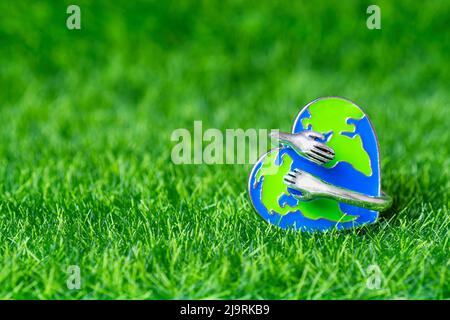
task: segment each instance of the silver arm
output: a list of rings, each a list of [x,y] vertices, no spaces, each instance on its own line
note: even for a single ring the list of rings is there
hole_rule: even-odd
[[[298,169],[295,170],[288,173],[284,178],[285,183],[291,188],[302,192],[302,195],[293,195],[301,200],[307,201],[317,198],[326,198],[333,199],[338,201],[372,210],[382,211],[388,208],[392,203],[392,198],[383,193],[381,197],[375,197],[369,196],[343,188],[331,185],[316,177]]]

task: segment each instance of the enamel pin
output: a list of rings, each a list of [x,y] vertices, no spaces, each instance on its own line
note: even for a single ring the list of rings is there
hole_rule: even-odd
[[[393,200],[381,191],[380,159],[376,134],[366,114],[353,102],[340,97],[325,97],[314,100],[302,109],[295,120],[291,133],[273,132],[270,136],[279,142],[280,146],[269,151],[258,160],[253,167],[249,177],[248,188],[251,201],[257,212],[267,221],[282,228],[294,228],[304,231],[352,228],[377,221],[379,211],[389,208]]]

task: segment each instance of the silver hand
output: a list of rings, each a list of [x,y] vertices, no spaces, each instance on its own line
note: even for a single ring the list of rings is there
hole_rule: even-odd
[[[317,164],[322,165],[334,159],[335,154],[333,149],[325,145],[324,143],[317,141],[317,139],[323,140],[325,137],[320,133],[313,131],[304,131],[299,133],[294,134],[281,132],[273,132],[269,135],[273,138],[276,139],[281,143],[289,146],[295,150],[299,154],[309,160]]]
[[[307,201],[317,198],[327,198],[336,200],[345,203],[373,210],[380,211],[387,209],[392,203],[392,199],[383,193],[381,197],[374,197],[331,185],[312,175],[298,169],[295,169],[284,176],[284,180],[288,187],[289,187],[302,192],[302,195],[293,195],[301,200]]]

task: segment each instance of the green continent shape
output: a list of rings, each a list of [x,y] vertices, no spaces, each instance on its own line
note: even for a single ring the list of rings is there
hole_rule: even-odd
[[[283,216],[296,210],[287,205],[282,207],[279,204],[279,198],[284,195],[290,195],[284,182],[283,178],[289,171],[294,160],[285,154],[282,157],[281,165],[279,167],[275,162],[278,156],[279,152],[276,152],[271,152],[267,154],[262,165],[256,175],[255,180],[255,184],[259,182],[264,177],[263,184],[261,190],[261,201],[267,209],[270,214],[278,213],[279,215]]]
[[[352,221],[357,217],[342,213],[337,202],[330,199],[318,199],[310,201],[297,201],[297,205],[292,207],[287,204],[280,206],[279,201],[281,196],[289,194],[288,188],[284,182],[283,177],[290,171],[293,160],[287,154],[283,154],[281,160],[281,165],[277,166],[276,161],[279,151],[267,153],[262,165],[256,174],[255,178],[254,189],[264,176],[263,184],[261,190],[261,201],[264,205],[270,214],[278,213],[281,217],[289,213],[293,213],[299,210],[308,219],[316,220],[321,218],[336,222],[347,222]]]
[[[366,115],[360,109],[348,101],[336,98],[330,98],[328,99],[320,100],[310,105],[308,108],[311,117],[302,119],[303,128],[306,129],[311,125],[312,130],[323,133],[327,133],[332,132],[331,136],[327,142],[328,146],[334,149],[335,153],[335,159],[326,164],[325,167],[332,168],[342,161],[349,163],[356,170],[367,176],[372,176],[372,168],[370,158],[368,154],[365,150],[360,135],[355,134],[352,138],[341,133],[355,133],[356,128],[354,124],[348,124],[346,120],[351,119],[360,120]]]

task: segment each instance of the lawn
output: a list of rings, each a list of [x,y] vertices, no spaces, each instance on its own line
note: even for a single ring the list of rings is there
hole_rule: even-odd
[[[407,2],[377,1],[381,9],[381,30],[368,30],[366,9],[370,1],[315,1],[278,4],[263,2],[129,1],[75,1],[81,8],[81,30],[66,29],[68,1],[1,1],[0,7],[0,299],[177,299],[181,298],[304,299],[450,299],[449,249],[450,149],[450,33],[449,29],[450,3],[446,1]],[[171,134],[177,127],[192,130],[195,119],[203,121],[203,128],[276,128],[287,131],[301,107],[319,96],[339,95],[356,101],[369,115],[380,141],[383,190],[395,197],[393,206],[377,223],[352,232],[302,233],[269,225],[254,212],[247,195],[247,177],[252,165],[174,165],[171,160]],[[70,265],[79,267],[81,288],[69,289]],[[369,286],[374,265],[381,273],[379,286]]]

